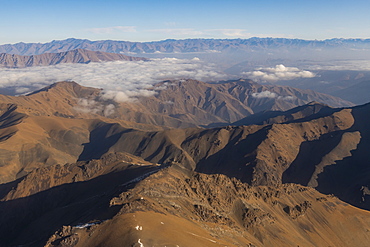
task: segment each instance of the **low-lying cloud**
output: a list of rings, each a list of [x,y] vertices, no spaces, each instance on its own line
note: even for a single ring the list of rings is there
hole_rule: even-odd
[[[174,79],[193,79],[205,81],[216,81],[226,79],[226,75],[217,71],[213,64],[207,64],[196,58],[190,59],[165,58],[163,59],[153,59],[149,61],[120,61],[99,63],[81,64],[63,64],[52,66],[35,67],[15,69],[0,69],[0,88],[15,87],[18,93],[23,93],[43,87],[59,81],[74,81],[84,86],[94,87],[103,89],[103,93],[102,97],[106,99],[113,99],[116,101],[125,101],[142,96],[149,96],[155,94],[151,89],[154,84],[163,80]]]
[[[334,61],[326,62],[321,62],[317,64],[314,65],[310,65],[308,68],[312,70],[344,70],[365,71],[370,71],[370,60],[338,60]]]
[[[305,70],[301,70],[295,67],[287,67],[281,64],[280,65],[276,65],[275,67],[264,68],[260,68],[254,71],[248,72],[243,72],[242,74],[253,80],[269,82],[275,82],[281,80],[290,80],[300,78],[310,78],[315,77],[315,74],[309,71]]]
[[[268,91],[261,91],[263,92],[253,93],[252,92],[252,97],[257,98],[276,98],[278,95],[275,93]]]
[[[250,95],[254,98],[263,99],[261,98],[276,99],[288,101],[292,100],[296,97],[292,96],[288,95],[289,96],[282,96],[270,91],[267,90],[265,91],[253,93]]]

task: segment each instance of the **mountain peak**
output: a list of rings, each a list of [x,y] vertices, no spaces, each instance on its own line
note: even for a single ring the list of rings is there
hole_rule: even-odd
[[[81,98],[87,98],[93,95],[97,95],[100,93],[101,89],[94,88],[81,86],[81,85],[73,81],[60,81],[62,82],[57,82],[50,85],[41,89],[26,95],[27,96],[35,95],[44,92],[49,92],[49,91],[56,95],[56,97],[63,95],[70,95],[74,97]]]

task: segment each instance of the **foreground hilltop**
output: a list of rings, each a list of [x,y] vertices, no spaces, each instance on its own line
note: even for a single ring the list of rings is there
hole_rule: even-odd
[[[46,53],[38,55],[23,56],[21,55],[2,53],[0,55],[0,67],[13,68],[18,68],[38,66],[44,66],[61,64],[66,63],[82,63],[86,64],[92,62],[122,61],[134,61],[147,60],[144,58],[127,56],[122,54],[102,52],[100,51],[91,51],[83,49],[76,49],[63,52],[51,53]]]
[[[2,223],[0,227],[1,245],[6,246],[22,245],[43,246],[206,246],[365,246],[370,239],[368,232],[370,230],[369,213],[342,202],[335,197],[321,194],[314,189],[292,184],[275,187],[261,186],[252,187],[236,179],[221,175],[209,175],[185,170],[177,165],[167,167],[149,163],[131,155],[120,153],[110,153],[97,160],[48,167],[35,170],[24,178],[7,185],[0,186],[0,191],[6,191],[6,186],[13,186],[0,203],[0,209],[9,213],[0,215]]]

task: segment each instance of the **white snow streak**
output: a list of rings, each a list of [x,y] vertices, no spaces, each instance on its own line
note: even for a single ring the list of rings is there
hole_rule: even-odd
[[[195,236],[205,239],[214,243],[217,243],[217,241],[204,237],[190,232],[186,232],[188,233]]]
[[[144,247],[144,246],[140,239],[138,239],[138,243],[140,244],[140,247]]]

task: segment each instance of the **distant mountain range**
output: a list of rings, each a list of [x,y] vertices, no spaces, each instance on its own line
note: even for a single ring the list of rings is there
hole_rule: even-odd
[[[17,68],[37,66],[41,66],[54,65],[64,63],[86,63],[95,62],[118,61],[118,60],[125,61],[133,61],[146,60],[145,58],[133,57],[115,53],[109,53],[97,51],[92,51],[81,49],[76,49],[63,52],[55,53],[45,53],[38,55],[33,55],[27,56],[11,54],[3,53],[0,54],[0,67],[13,68]]]
[[[133,53],[137,54],[154,53],[182,53],[205,52],[213,53],[216,52],[231,52],[239,50],[250,52],[272,49],[283,51],[288,49],[303,50],[314,50],[338,48],[349,50],[361,50],[370,48],[370,39],[339,39],[317,40],[288,39],[282,38],[261,38],[239,39],[195,39],[175,40],[171,39],[162,41],[144,42],[115,41],[111,40],[92,41],[85,39],[78,39],[71,38],[64,40],[57,40],[47,43],[22,43],[0,45],[0,52],[3,53],[23,55],[36,55],[46,53],[56,53],[79,49],[86,49],[94,51],[99,51],[115,53]]]

